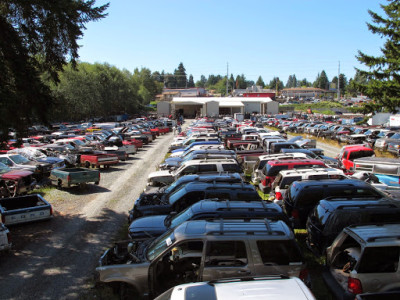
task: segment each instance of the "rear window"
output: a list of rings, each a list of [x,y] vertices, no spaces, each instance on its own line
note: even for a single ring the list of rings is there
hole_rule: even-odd
[[[241,173],[242,171],[240,167],[236,164],[224,164],[222,165],[224,170],[225,171],[230,172],[234,172]]]
[[[288,188],[288,187],[292,182],[297,181],[302,179],[302,177],[300,176],[295,176],[293,177],[284,177],[281,182],[279,187],[282,189],[284,189]]]
[[[358,273],[389,273],[396,272],[398,268],[400,249],[400,247],[396,246],[389,247],[367,247],[364,251],[360,262],[358,268]]]
[[[295,241],[291,240],[264,240],[262,241],[257,241],[257,246],[264,265],[288,265],[294,262],[303,262],[303,258],[299,248]]]
[[[217,172],[217,166],[214,164],[200,164],[199,167],[199,172]]]
[[[273,165],[267,164],[265,168],[266,170],[265,175],[268,176],[277,176],[278,173],[283,170],[288,170],[288,165]]]
[[[369,150],[364,150],[366,151],[355,151],[350,153],[349,160],[353,160],[358,158],[369,157],[374,155],[375,154],[373,150],[367,151]]]

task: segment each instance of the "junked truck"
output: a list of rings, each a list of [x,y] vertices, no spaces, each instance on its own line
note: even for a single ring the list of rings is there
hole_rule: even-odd
[[[7,226],[36,221],[45,220],[51,219],[53,215],[52,206],[41,195],[37,194],[31,194],[29,195],[21,196],[10,198],[4,198],[0,199],[0,214],[2,223]]]
[[[58,186],[59,188],[64,187],[70,187],[73,185],[78,185],[81,187],[86,185],[87,183],[92,182],[98,185],[100,181],[100,174],[99,170],[95,170],[86,168],[66,168],[68,169],[56,170],[52,170],[50,175],[50,179],[54,185]]]

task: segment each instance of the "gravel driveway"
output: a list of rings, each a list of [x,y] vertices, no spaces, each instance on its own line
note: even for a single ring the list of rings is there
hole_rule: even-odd
[[[148,174],[154,171],[166,154],[174,135],[170,133],[159,137],[125,162],[109,169],[101,170],[100,186],[90,185],[83,189],[73,187],[68,190],[49,189],[44,196],[53,206],[54,212],[54,218],[48,221],[22,225],[9,228],[12,234],[13,248],[11,252],[0,255],[0,299],[76,299],[93,285],[94,270],[103,251],[111,245],[112,241],[127,220],[127,211],[132,208],[133,202],[143,190],[146,184]]]

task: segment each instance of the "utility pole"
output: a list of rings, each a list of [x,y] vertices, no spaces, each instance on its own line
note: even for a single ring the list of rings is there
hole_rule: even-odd
[[[337,101],[340,101],[340,62],[339,60],[338,67],[338,75],[337,90]]]
[[[228,84],[229,76],[228,78],[229,70],[228,72],[229,65],[227,61],[227,70],[226,85],[226,98],[228,95]]]

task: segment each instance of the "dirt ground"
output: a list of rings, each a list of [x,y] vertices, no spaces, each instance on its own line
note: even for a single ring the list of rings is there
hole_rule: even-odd
[[[0,255],[0,299],[79,299],[83,293],[93,286],[95,269],[99,258],[106,248],[110,247],[118,232],[127,221],[128,210],[132,208],[134,201],[145,188],[148,174],[154,171],[167,152],[168,147],[173,138],[172,132],[161,136],[134,155],[128,160],[108,169],[101,169],[101,180],[99,185],[90,184],[83,188],[73,187],[67,190],[45,189],[44,196],[53,206],[54,216],[52,220],[16,226],[9,228],[12,235],[13,249],[9,252]]]

